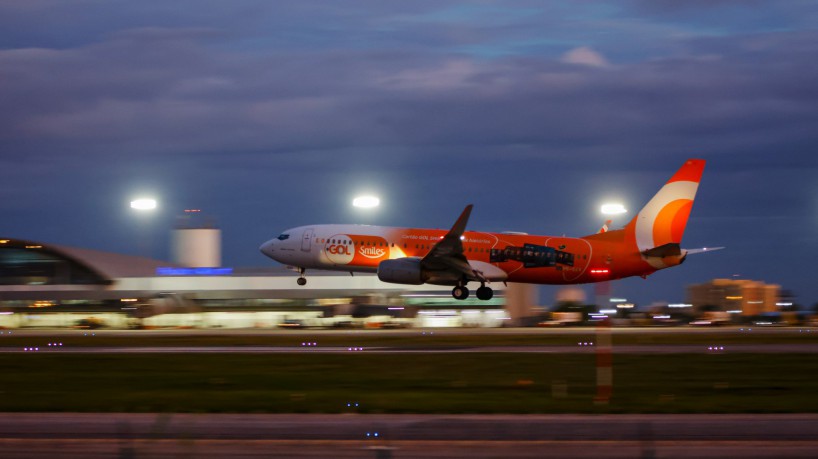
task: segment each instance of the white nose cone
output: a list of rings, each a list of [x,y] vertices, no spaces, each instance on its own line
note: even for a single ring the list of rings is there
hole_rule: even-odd
[[[352,203],[354,207],[363,208],[373,208],[379,206],[380,202],[379,198],[374,196],[361,196],[353,199]]]
[[[272,258],[273,256],[273,245],[275,240],[271,240],[262,244],[259,248],[260,252],[267,256]]]

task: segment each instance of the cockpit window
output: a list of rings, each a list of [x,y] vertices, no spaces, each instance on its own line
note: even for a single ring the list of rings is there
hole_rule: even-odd
[[[290,237],[289,234],[288,234],[285,233],[278,236],[277,239],[283,241],[289,238]]]

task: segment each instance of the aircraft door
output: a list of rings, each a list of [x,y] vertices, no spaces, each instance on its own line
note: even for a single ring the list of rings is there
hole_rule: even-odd
[[[301,250],[308,253],[311,249],[311,242],[313,235],[314,229],[310,228],[304,230],[302,237],[302,243]]]

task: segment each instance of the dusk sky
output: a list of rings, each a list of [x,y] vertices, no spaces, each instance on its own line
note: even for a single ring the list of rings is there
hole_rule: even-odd
[[[803,305],[818,303],[818,1],[659,0],[450,2],[446,1],[197,1],[25,0],[0,3],[0,236],[138,255],[141,239],[150,239],[153,258],[168,259],[170,231],[182,210],[194,207],[217,219],[222,230],[225,266],[268,266],[275,263],[257,252],[259,245],[289,227],[320,223],[363,223],[448,229],[467,203],[475,204],[468,229],[577,236],[595,233],[604,220],[598,206],[614,197],[631,211],[613,222],[623,227],[688,157],[708,160],[682,247],[727,246],[726,250],[689,257],[685,264],[650,276],[614,282],[613,292],[645,305],[655,301],[684,302],[686,285],[721,277],[754,279],[783,285]],[[351,198],[363,190],[379,194],[384,205],[374,213],[352,209]],[[135,215],[127,202],[143,193],[157,197],[160,207],[153,216]],[[540,302],[551,303],[556,288],[546,288]]]

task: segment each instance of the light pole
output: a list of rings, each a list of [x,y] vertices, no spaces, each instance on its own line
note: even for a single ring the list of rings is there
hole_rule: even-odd
[[[622,203],[606,203],[601,206],[600,210],[603,215],[610,216],[618,215],[622,214],[627,213],[627,210]]]
[[[611,286],[610,281],[606,280],[595,284],[595,300],[598,307],[599,308],[608,306],[611,293]],[[606,203],[601,206],[600,211],[605,217],[610,218],[627,213],[627,210],[622,203]],[[612,220],[606,220],[600,232],[608,231],[608,226],[611,224]]]
[[[353,198],[352,205],[357,208],[366,209],[374,209],[380,205],[380,199],[373,195],[364,195]]]
[[[140,253],[147,258],[152,258],[151,255],[150,226],[148,224],[148,217],[157,209],[157,201],[152,198],[146,198],[141,198],[135,199],[130,202],[130,208],[137,212],[139,214],[141,214],[139,226],[140,226]]]
[[[365,195],[359,195],[352,200],[352,206],[359,212],[356,212],[356,220],[361,223],[371,224],[377,209],[380,205],[380,198],[372,194],[367,194]]]

